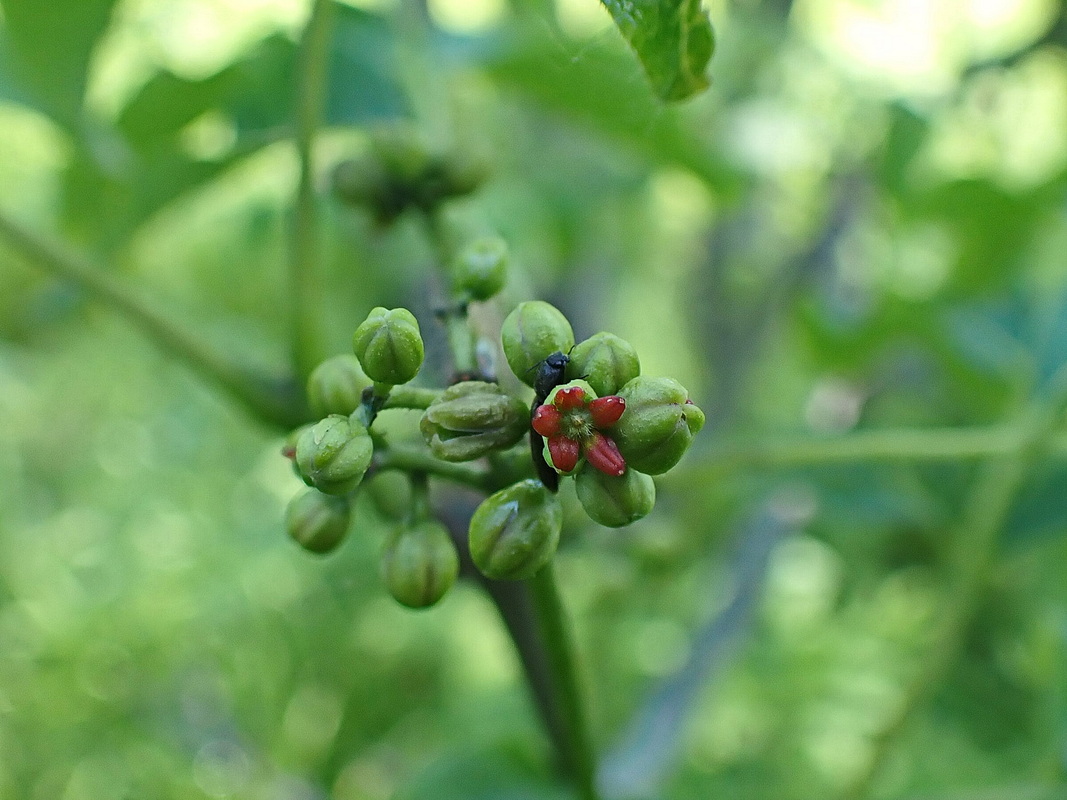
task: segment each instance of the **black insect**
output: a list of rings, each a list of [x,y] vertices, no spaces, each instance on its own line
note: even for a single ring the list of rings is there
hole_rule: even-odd
[[[557,350],[534,367],[537,371],[534,383],[535,397],[531,410],[531,419],[538,407],[544,403],[548,396],[555,387],[565,383],[565,370],[571,358],[566,354]],[[531,428],[529,435],[531,454],[538,476],[544,486],[553,492],[558,491],[559,475],[544,459],[542,437]]]
[[[536,395],[534,405],[534,409],[543,403],[547,397],[555,387],[565,382],[565,370],[571,358],[567,355],[557,350],[535,366],[537,373],[535,378],[534,385]]]

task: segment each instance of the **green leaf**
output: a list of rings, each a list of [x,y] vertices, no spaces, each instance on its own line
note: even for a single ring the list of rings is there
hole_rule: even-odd
[[[632,61],[620,43],[611,39],[576,44],[534,29],[512,31],[510,38],[500,40],[498,48],[486,56],[485,65],[488,72],[501,85],[520,92],[546,109],[576,121],[656,163],[680,166],[691,171],[726,196],[738,188],[739,176],[734,167],[723,159],[712,144],[706,120],[693,116],[691,108],[665,107],[641,80],[620,81],[619,75],[626,73]]]
[[[467,753],[453,753],[442,758],[429,767],[411,783],[397,791],[392,800],[423,800],[431,797],[435,800],[495,800],[505,796],[510,800],[568,800],[572,795],[565,787],[547,777],[531,766],[523,755],[500,748],[486,748]]]
[[[53,0],[43,3],[36,0],[0,0],[5,26],[2,33],[6,41],[7,68],[17,86],[33,99],[35,105],[69,128],[75,127],[82,104],[90,59],[97,41],[108,25],[115,0]]]
[[[211,76],[192,80],[164,70],[151,77],[125,107],[116,122],[118,137],[102,141],[121,156],[106,163],[100,158],[101,144],[79,141],[63,180],[63,208],[67,232],[105,252],[121,245],[132,230],[176,198],[213,179],[266,144],[289,135],[292,106],[296,89],[293,79],[298,48],[289,38],[278,33],[265,38],[243,56]],[[380,17],[349,7],[338,5],[329,76],[329,102],[325,111],[325,124],[351,124],[401,116],[408,108],[396,74],[395,40],[392,31]],[[233,129],[233,145],[207,160],[188,151],[181,138],[190,124],[209,113]]]
[[[637,54],[656,93],[664,101],[677,101],[686,99],[705,89],[709,83],[706,68],[715,47],[714,32],[707,14],[701,6],[700,0],[602,0],[623,36]]]

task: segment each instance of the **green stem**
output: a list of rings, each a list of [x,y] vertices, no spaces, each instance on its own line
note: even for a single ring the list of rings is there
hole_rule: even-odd
[[[931,692],[940,684],[962,649],[985,583],[994,563],[998,538],[1035,458],[1050,445],[1048,433],[1057,425],[1063,394],[1060,389],[1050,398],[1035,401],[1021,416],[1011,452],[993,456],[983,464],[970,490],[951,554],[951,574],[947,605],[942,611],[932,639],[934,643],[905,692],[903,699],[890,718],[874,738],[872,755],[866,767],[842,793],[842,800],[861,800],[869,795],[895,742]]]
[[[441,311],[441,321],[445,327],[456,375],[477,375],[476,337],[470,325],[467,310],[468,297],[450,292],[448,306]],[[451,284],[448,272],[449,263],[452,257],[452,250],[439,209],[426,210],[423,216],[427,230],[427,235],[434,251],[440,276],[446,287]]]
[[[496,483],[492,475],[487,470],[464,463],[454,463],[441,461],[433,457],[429,452],[412,448],[391,446],[382,449],[376,448],[371,468],[379,471],[392,470],[420,473],[488,492],[495,490]]]
[[[458,308],[446,311],[444,321],[451,350],[454,355],[455,375],[474,376],[479,374],[475,349],[476,341],[465,311],[459,311]]]
[[[741,438],[714,443],[694,470],[689,470],[689,478],[696,482],[705,481],[710,475],[745,467],[774,468],[839,464],[860,461],[960,461],[998,457],[1015,453],[1025,432],[1017,425],[1000,425],[967,428],[899,429],[855,432],[833,437],[800,436],[796,435]],[[1050,433],[1046,446],[1050,455],[1067,458],[1067,432]]]
[[[442,394],[441,390],[426,388],[404,386],[394,386],[384,402],[383,409],[404,409],[425,410]]]
[[[409,477],[411,496],[409,522],[413,524],[429,519],[431,515],[429,499],[429,490],[428,477],[425,472],[410,472]]]
[[[290,296],[290,328],[293,368],[304,381],[317,362],[321,350],[317,325],[317,300],[319,245],[317,205],[314,188],[314,139],[326,104],[328,63],[334,8],[333,0],[315,0],[303,35],[297,67],[297,92],[295,112],[296,145],[299,164],[299,173],[291,251],[289,288]]]
[[[264,376],[239,363],[151,304],[131,288],[116,280],[112,275],[28,229],[0,212],[0,237],[17,253],[55,276],[78,285],[96,300],[112,308],[127,318],[149,338],[202,375],[222,388],[262,420],[283,427],[290,428],[307,421],[309,414],[291,378]]]
[[[528,581],[533,597],[536,615],[551,674],[555,705],[561,718],[563,738],[561,755],[564,769],[572,776],[582,800],[598,800],[595,782],[596,762],[580,687],[573,642],[558,589],[553,566],[551,562]]]

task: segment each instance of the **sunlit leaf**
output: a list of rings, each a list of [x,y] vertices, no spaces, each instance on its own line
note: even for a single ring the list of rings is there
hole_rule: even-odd
[[[609,42],[591,42],[565,51],[560,49],[560,40],[545,36],[536,31],[523,31],[506,49],[489,57],[487,67],[491,75],[504,85],[516,89],[545,107],[574,119],[656,162],[682,166],[721,190],[736,186],[737,174],[707,141],[708,132],[680,108],[664,108],[638,75],[632,80],[619,80],[627,71],[627,56]]]
[[[667,101],[683,100],[705,89],[710,84],[705,70],[715,48],[715,36],[707,12],[702,9],[700,0],[602,0],[623,36],[637,54],[658,96]]]
[[[73,127],[80,110],[87,80],[87,70],[94,46],[108,24],[115,0],[51,0],[45,3],[34,0],[0,0],[4,18],[3,36],[7,39],[7,67],[15,81],[40,108],[65,125]]]

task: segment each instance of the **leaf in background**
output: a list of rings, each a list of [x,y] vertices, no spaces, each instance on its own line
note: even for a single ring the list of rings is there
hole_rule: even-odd
[[[150,79],[133,98],[122,112],[116,123],[129,145],[138,150],[149,150],[155,145],[165,145],[187,125],[220,103],[227,89],[232,87],[235,68],[231,67],[200,81],[187,79],[168,71],[159,72]]]
[[[120,246],[132,230],[181,194],[212,180],[236,162],[289,135],[295,89],[296,43],[277,33],[264,39],[243,57],[207,78],[189,79],[165,70],[154,75],[129,102],[115,123],[119,136],[100,136],[96,141],[79,143],[64,179],[64,214],[69,232],[108,251]],[[396,77],[395,37],[383,18],[346,6],[337,7],[325,124],[351,124],[404,115],[407,105],[402,87]],[[189,150],[186,134],[200,120],[210,120],[219,130],[221,146],[209,156]]]
[[[397,77],[397,58],[395,37],[384,18],[339,2],[335,14],[333,51],[331,57],[329,79],[329,93],[325,115],[328,124],[355,124],[377,119],[393,118],[406,115],[409,110],[404,91]]]
[[[623,36],[637,54],[658,96],[665,101],[684,100],[705,89],[709,83],[705,70],[715,48],[715,37],[707,12],[702,9],[700,0],[602,0]]]
[[[573,794],[557,782],[551,780],[540,774],[516,754],[499,749],[491,749],[468,754],[457,754],[444,757],[432,765],[412,783],[396,792],[392,800],[423,800],[430,797],[436,800],[498,800],[505,795],[508,800],[568,800]]]
[[[502,40],[500,49],[487,57],[486,69],[497,82],[520,92],[547,108],[579,122],[647,157],[655,163],[676,165],[690,170],[708,184],[727,194],[738,187],[739,177],[735,169],[723,160],[710,140],[706,122],[678,108],[664,108],[642,80],[627,81],[619,77],[627,74],[628,55],[612,41],[599,40],[561,49],[562,40],[535,30],[526,29],[514,32],[514,39]]]
[[[75,128],[82,104],[91,54],[98,39],[107,27],[115,0],[0,0],[0,7],[3,11],[6,65],[15,83],[33,100],[33,104],[70,129]]]
[[[1041,223],[1041,210],[1048,207],[1061,190],[1056,185],[1040,186],[1024,191],[1009,190],[987,179],[959,179],[935,187],[915,197],[905,210],[909,215],[946,224],[960,246],[956,265],[951,275],[950,288],[965,294],[1005,288],[1023,269],[1026,247]]]
[[[1051,538],[1067,536],[1067,494],[1063,489],[1067,476],[1067,468],[1061,464],[1047,464],[1036,467],[1028,482],[1020,492],[1005,526],[1004,537],[1005,543],[1010,546],[1023,547],[1030,545],[1039,545]]]

